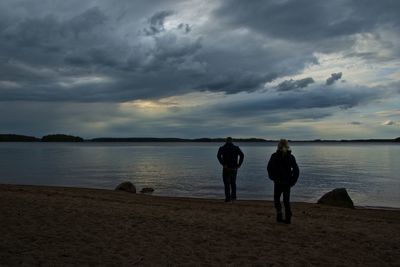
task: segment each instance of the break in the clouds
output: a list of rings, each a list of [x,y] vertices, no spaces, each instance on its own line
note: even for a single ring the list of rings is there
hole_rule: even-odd
[[[383,121],[382,125],[389,126],[397,124],[395,122],[391,120],[388,120],[384,122]]]
[[[399,2],[394,0],[372,1],[332,1],[328,2],[297,0],[249,1],[117,1],[102,0],[78,1],[43,0],[37,1],[5,0],[0,2],[0,131],[39,134],[66,131],[87,136],[157,136],[161,135],[189,137],[232,135],[277,138],[283,136],[298,138],[394,137],[397,125],[385,128],[381,121],[398,121],[398,101],[400,97],[400,35]],[[349,127],[349,121],[358,122],[357,127]]]

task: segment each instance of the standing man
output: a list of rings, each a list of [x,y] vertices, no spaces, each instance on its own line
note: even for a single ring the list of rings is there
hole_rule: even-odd
[[[291,153],[288,141],[282,138],[278,144],[277,151],[271,155],[267,168],[269,177],[274,183],[274,202],[277,213],[277,222],[281,223],[282,222],[290,224],[292,215],[290,203],[290,193],[291,187],[295,185],[298,179],[299,175],[299,169],[295,157]],[[285,220],[283,220],[282,211],[282,207],[280,201],[282,193],[283,195],[283,200],[285,208]]]
[[[239,169],[242,164],[244,159],[244,155],[238,146],[234,145],[232,137],[227,137],[224,145],[219,148],[218,152],[217,157],[220,163],[223,167],[223,179],[225,190],[225,202],[236,200],[236,180],[238,167]]]

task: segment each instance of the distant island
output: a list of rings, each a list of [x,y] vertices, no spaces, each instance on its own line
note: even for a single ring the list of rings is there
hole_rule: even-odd
[[[225,141],[225,138],[197,138],[193,139],[183,138],[166,138],[144,137],[118,138],[114,137],[108,137],[88,139],[84,139],[78,136],[62,134],[50,134],[39,138],[31,136],[12,134],[0,134],[0,142],[195,142],[199,143],[214,142],[220,143]],[[335,143],[358,142],[362,143],[367,142],[393,142],[400,143],[400,137],[392,139],[372,139],[332,140],[317,139],[311,140],[289,140],[290,142],[297,143]],[[277,142],[277,140],[270,140],[259,138],[234,138],[235,142],[249,142],[260,143]]]
[[[12,134],[0,134],[0,142],[83,142],[84,140],[83,138],[76,136],[61,134],[53,134],[44,136],[41,138],[39,138],[31,136]]]
[[[52,135],[47,135],[42,137],[41,141],[46,142],[83,142],[84,140],[83,138],[76,136],[67,135],[63,134],[54,134]]]
[[[32,136],[19,135],[13,134],[0,134],[0,142],[28,142],[39,141],[41,140],[37,138]]]

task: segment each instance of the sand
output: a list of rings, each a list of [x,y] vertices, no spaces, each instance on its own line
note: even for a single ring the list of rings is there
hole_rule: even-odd
[[[0,266],[400,266],[400,210],[348,209],[331,207],[314,204],[293,203],[294,218],[291,225],[276,224],[273,203],[265,201],[238,201],[232,204],[216,200],[162,197],[105,190],[50,187],[0,185]]]

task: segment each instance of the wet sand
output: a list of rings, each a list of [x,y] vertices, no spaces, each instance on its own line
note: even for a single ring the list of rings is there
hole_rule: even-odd
[[[227,266],[400,266],[400,211],[369,209],[345,209],[305,203],[293,203],[294,217],[291,225],[276,224],[273,203],[265,201],[238,201],[232,204],[217,200],[162,197],[104,190],[51,187],[0,185],[0,266]]]

